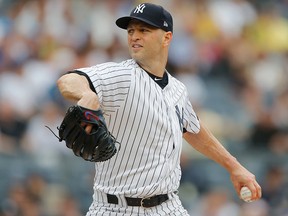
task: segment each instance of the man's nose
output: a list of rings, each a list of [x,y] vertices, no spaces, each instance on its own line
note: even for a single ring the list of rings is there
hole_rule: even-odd
[[[138,40],[140,37],[140,33],[138,31],[134,31],[132,35],[131,34],[131,39],[134,41]]]

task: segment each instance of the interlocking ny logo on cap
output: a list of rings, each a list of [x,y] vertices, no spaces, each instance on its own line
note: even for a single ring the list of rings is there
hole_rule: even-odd
[[[133,13],[143,13],[144,7],[145,9],[145,4],[142,4],[138,5],[135,9]]]

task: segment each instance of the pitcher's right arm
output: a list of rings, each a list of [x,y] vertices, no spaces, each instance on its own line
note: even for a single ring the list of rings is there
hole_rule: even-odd
[[[94,110],[96,110],[100,108],[99,98],[95,92],[91,90],[89,83],[86,77],[78,74],[76,73],[69,73],[62,76],[58,79],[57,84],[59,90],[61,94],[64,98],[73,102],[76,103],[81,106]]]

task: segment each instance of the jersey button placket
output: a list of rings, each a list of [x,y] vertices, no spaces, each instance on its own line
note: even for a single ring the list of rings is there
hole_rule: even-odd
[[[171,128],[172,134],[173,144],[173,148],[171,152],[172,153],[167,156],[171,157],[175,152],[175,144],[176,140],[175,127],[175,123],[173,119],[174,112],[174,108],[173,103],[171,99],[169,94],[167,94],[167,92],[168,88],[167,88],[163,90],[163,92],[164,100],[166,105],[166,109],[169,121],[169,127]]]

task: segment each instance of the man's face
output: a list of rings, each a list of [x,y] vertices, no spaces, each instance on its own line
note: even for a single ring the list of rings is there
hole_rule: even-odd
[[[150,60],[155,59],[156,55],[158,58],[163,52],[163,42],[165,33],[166,32],[161,29],[156,28],[143,22],[136,20],[131,20],[127,28],[128,36],[128,46],[131,57],[140,63],[146,63]]]

